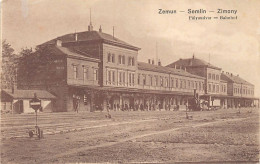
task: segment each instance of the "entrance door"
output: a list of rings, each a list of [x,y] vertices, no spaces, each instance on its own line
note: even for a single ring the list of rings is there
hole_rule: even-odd
[[[19,102],[19,113],[23,113],[24,112],[23,101],[24,100],[19,100],[18,104]]]

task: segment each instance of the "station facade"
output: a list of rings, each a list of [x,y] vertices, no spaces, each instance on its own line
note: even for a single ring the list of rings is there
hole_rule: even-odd
[[[94,31],[90,23],[88,31],[76,33],[68,34],[49,41],[39,46],[51,48],[54,56],[47,73],[51,72],[53,77],[48,81],[43,83],[43,79],[35,78],[28,84],[20,84],[20,88],[41,89],[45,89],[57,97],[53,105],[56,112],[76,110],[75,109],[88,111],[103,110],[109,109],[112,110],[179,110],[184,109],[189,99],[193,97],[195,91],[201,99],[208,101],[210,106],[219,106],[223,108],[242,106],[254,106],[254,86],[238,77],[235,78],[221,72],[221,69],[194,57],[190,59],[181,59],[167,66],[162,66],[160,62],[156,63],[150,59],[148,63],[138,62],[138,52],[140,48],[129,44],[111,35],[102,32],[101,26],[99,31]]]

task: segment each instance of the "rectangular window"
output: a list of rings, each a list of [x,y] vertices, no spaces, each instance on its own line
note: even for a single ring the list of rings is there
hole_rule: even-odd
[[[133,72],[132,77],[132,83],[134,86],[135,82],[135,76]]]
[[[114,83],[115,81],[115,71],[112,71],[112,79]]]
[[[135,60],[133,56],[132,61],[132,66],[136,65],[135,64]]]
[[[214,84],[212,85],[213,87],[212,91],[215,92],[215,85]]]
[[[97,81],[98,79],[98,69],[94,69],[94,80]]]
[[[163,77],[160,77],[160,86],[163,87]]]
[[[212,74],[212,79],[215,80],[215,74]]]
[[[122,58],[120,54],[118,57],[118,60],[119,64],[122,64],[122,59],[120,58]]]
[[[122,72],[119,72],[119,83],[123,82],[122,81]]]
[[[218,94],[219,90],[219,85],[216,85],[216,91]]]
[[[146,75],[143,75],[143,85],[146,85]]]
[[[111,55],[112,54],[108,53],[108,62],[111,62]]]
[[[84,66],[83,71],[83,79],[88,79],[88,68],[85,68]]]
[[[131,66],[131,57],[128,57],[128,65]]]
[[[112,54],[112,63],[115,63],[115,54]]]
[[[108,82],[111,82],[111,71],[108,71]]]
[[[165,81],[166,83],[166,87],[168,87],[168,78],[164,79],[167,81]]]
[[[208,84],[208,92],[211,92],[211,84]]]
[[[178,87],[178,79],[176,79],[176,85],[175,85],[177,89]]]
[[[186,80],[182,81],[184,82],[183,87],[184,85],[184,89],[186,89]]]
[[[74,65],[73,68],[74,75],[74,79],[77,79],[78,77],[78,70],[77,66]]]
[[[211,79],[211,73],[208,74],[208,79]]]
[[[155,82],[156,84],[154,85],[158,86],[158,76],[155,76]]]
[[[188,81],[188,89],[190,89],[190,81]]]
[[[122,56],[122,64],[125,64],[125,56]]]
[[[131,86],[132,80],[132,74],[130,72],[129,75],[128,81],[130,86]]]
[[[128,60],[128,65],[130,66],[134,66],[134,57],[129,57]]]
[[[216,75],[216,80],[219,80],[219,75]]]
[[[124,85],[126,81],[125,72],[122,73],[123,79],[123,80]]]
[[[150,79],[150,86],[153,86],[153,80],[152,82],[153,79],[151,74]]]
[[[173,89],[174,85],[174,80],[175,79],[171,78],[171,86]]]
[[[140,85],[140,74],[138,74],[138,80],[137,78],[138,82],[138,85]]]

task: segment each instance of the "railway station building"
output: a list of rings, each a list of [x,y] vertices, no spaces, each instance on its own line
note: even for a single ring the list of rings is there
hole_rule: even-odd
[[[223,107],[221,108],[237,107],[239,102],[241,106],[253,106],[254,94],[254,86],[244,80],[222,73],[221,69],[194,57],[190,59],[181,59],[167,66],[162,66],[160,62],[156,63],[154,60],[150,60],[146,63],[142,62],[138,62],[138,52],[140,48],[127,43],[109,34],[103,33],[101,26],[98,31],[93,30],[91,22],[88,31],[73,33],[61,36],[42,44],[37,47],[41,48],[48,49],[52,56],[51,60],[44,70],[48,70],[44,74],[31,77],[29,83],[24,80],[19,80],[18,74],[18,87],[22,89],[42,89],[54,94],[56,98],[53,103],[53,112],[72,111],[76,108],[83,111],[108,110],[181,110],[186,108],[186,104],[194,95],[194,90],[201,99],[210,102],[209,105]]]

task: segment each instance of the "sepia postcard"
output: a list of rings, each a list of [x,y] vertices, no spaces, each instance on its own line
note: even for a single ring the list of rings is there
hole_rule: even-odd
[[[1,134],[0,147],[1,151],[0,162],[16,164],[41,163],[260,163],[259,117],[260,97],[260,0],[254,0],[127,0],[1,0],[0,4],[1,8],[1,93]]]

